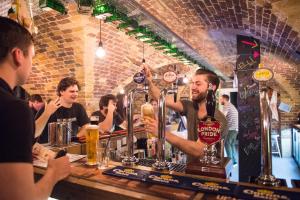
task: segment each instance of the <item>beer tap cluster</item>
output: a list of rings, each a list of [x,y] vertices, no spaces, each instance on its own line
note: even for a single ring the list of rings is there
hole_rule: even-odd
[[[159,103],[158,122],[158,128],[157,155],[157,159],[155,163],[153,164],[153,168],[157,169],[158,170],[164,170],[168,169],[168,166],[165,157],[165,145],[166,137],[165,133],[166,125],[166,116],[165,118],[166,112],[166,106],[165,99],[167,94],[173,94],[174,96],[174,102],[178,101],[177,100],[177,92],[178,88],[177,83],[177,78],[176,80],[173,84],[172,82],[172,87],[168,88],[165,88],[160,91]]]
[[[148,102],[148,93],[149,89],[148,84],[145,80],[144,82],[144,87],[142,88],[136,88],[132,90],[127,94],[127,98],[128,100],[126,109],[127,125],[127,132],[128,130],[127,139],[127,155],[122,161],[123,165],[128,166],[130,166],[138,162],[139,160],[134,155],[134,141],[133,121],[134,109],[133,104],[135,96],[135,94],[139,93],[143,93],[145,96],[145,101]]]

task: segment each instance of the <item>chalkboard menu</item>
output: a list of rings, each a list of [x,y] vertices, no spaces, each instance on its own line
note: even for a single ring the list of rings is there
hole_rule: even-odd
[[[237,101],[239,116],[239,131],[238,135],[239,141],[239,181],[247,182],[250,175],[255,177],[259,176],[261,169],[261,143],[260,120],[260,113],[259,90],[259,84],[252,79],[252,74],[255,69],[257,69],[260,62],[260,44],[259,40],[247,36],[237,35],[237,56],[236,69],[238,81],[238,90]]]

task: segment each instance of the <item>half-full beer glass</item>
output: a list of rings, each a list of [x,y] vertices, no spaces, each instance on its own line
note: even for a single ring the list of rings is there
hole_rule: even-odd
[[[141,107],[141,115],[143,123],[145,123],[145,121],[148,120],[144,117],[148,117],[154,119],[155,119],[155,115],[153,106],[149,103],[148,102],[144,104]],[[148,133],[148,138],[155,137],[150,133]]]
[[[97,163],[97,150],[99,138],[99,127],[96,125],[88,125],[86,129],[86,142],[87,160],[87,165],[96,165]]]

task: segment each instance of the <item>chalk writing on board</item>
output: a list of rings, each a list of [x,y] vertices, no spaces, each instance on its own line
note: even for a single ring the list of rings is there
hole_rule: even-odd
[[[245,134],[244,132],[243,138],[249,140],[254,140],[259,141],[260,137],[258,133],[258,130],[253,130],[255,131],[248,130]]]
[[[244,151],[247,156],[248,156],[252,153],[256,152],[260,146],[260,142],[259,144],[257,141],[253,143],[251,142],[243,148]]]
[[[251,86],[249,87],[248,85],[245,87],[241,89],[243,90],[239,91],[239,95],[241,99],[245,100],[249,97],[258,96],[259,94],[258,88],[254,86],[256,86],[257,85]]]
[[[249,45],[253,48],[258,47],[259,44],[258,44],[256,40],[253,40],[253,42],[245,40],[241,40],[241,42],[247,45]]]
[[[247,69],[252,66],[256,64],[257,64],[257,60],[255,60],[251,57],[253,56],[249,56],[246,60],[242,61],[240,61],[237,65],[237,70],[243,70]]]

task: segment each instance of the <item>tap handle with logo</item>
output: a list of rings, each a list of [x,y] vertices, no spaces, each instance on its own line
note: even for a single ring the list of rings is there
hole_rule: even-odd
[[[213,90],[213,86],[210,82],[209,85],[209,86],[206,99],[206,104],[207,116],[213,119],[214,117],[215,110],[216,104],[216,98]]]

